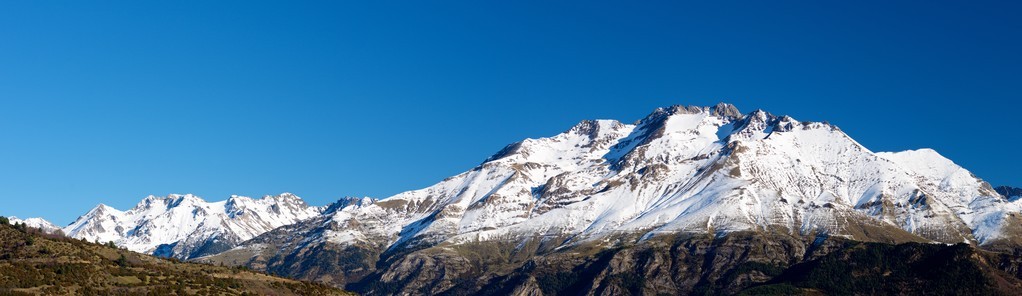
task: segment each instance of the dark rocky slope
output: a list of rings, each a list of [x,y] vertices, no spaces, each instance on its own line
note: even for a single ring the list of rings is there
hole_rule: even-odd
[[[281,275],[330,283],[369,295],[721,295],[745,294],[750,295],[820,294],[833,295],[918,294],[941,295],[1010,295],[1022,288],[1022,257],[1016,254],[988,252],[965,244],[891,243],[863,242],[821,235],[807,237],[773,232],[739,232],[723,236],[682,234],[660,236],[637,242],[635,237],[621,237],[616,241],[592,242],[569,248],[554,249],[556,239],[538,237],[520,242],[487,242],[463,244],[442,244],[426,248],[379,253],[369,246],[334,250],[319,249],[322,245],[294,253],[307,256],[272,257],[243,264]]]

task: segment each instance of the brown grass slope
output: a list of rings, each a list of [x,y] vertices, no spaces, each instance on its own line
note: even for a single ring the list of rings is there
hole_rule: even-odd
[[[20,225],[10,225],[0,216],[0,295],[351,295],[346,292],[324,285],[274,277],[240,268],[232,268],[174,261],[136,253],[107,245],[96,244],[43,233],[38,230]]]

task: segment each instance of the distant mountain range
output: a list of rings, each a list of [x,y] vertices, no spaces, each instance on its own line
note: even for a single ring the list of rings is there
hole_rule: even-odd
[[[148,196],[132,209],[123,211],[101,204],[77,219],[67,227],[60,228],[47,221],[37,218],[22,220],[12,217],[12,223],[24,222],[29,226],[39,228],[51,233],[59,231],[70,237],[100,243],[112,242],[133,251],[165,257],[185,259],[218,253],[232,248],[244,241],[273,229],[320,215],[322,208],[309,206],[301,198],[289,193],[257,199],[241,196],[233,196],[224,201],[208,202],[196,196],[188,194],[182,195],[174,194],[164,197]]]
[[[62,230],[71,237],[112,242],[136,251],[217,264],[241,265],[290,277],[324,282],[370,294],[453,294],[482,293],[531,295],[571,293],[618,294],[622,291],[730,294],[753,288],[761,289],[792,268],[825,259],[830,252],[859,253],[847,248],[853,242],[893,252],[906,249],[884,249],[883,244],[920,243],[964,244],[980,248],[974,252],[1009,251],[1022,246],[1022,189],[1003,187],[995,188],[931,149],[896,152],[872,152],[830,123],[802,121],[757,110],[746,114],[724,102],[713,107],[679,106],[658,109],[632,125],[612,120],[586,120],[551,138],[527,139],[507,146],[475,167],[431,186],[382,199],[346,198],[323,208],[309,206],[290,193],[256,200],[239,197],[211,204],[191,195],[150,197],[125,213],[101,205]],[[990,279],[1017,285],[1017,277],[971,260],[953,262],[979,268]],[[798,281],[768,288],[801,291],[821,288]],[[947,250],[912,246],[919,256]],[[920,274],[911,280],[940,281]]]
[[[9,223],[14,224],[19,224],[17,223],[25,224],[26,226],[39,229],[47,233],[57,233],[64,234],[61,232],[61,228],[46,220],[41,218],[29,218],[23,220],[15,216],[10,216],[12,217],[8,217]]]

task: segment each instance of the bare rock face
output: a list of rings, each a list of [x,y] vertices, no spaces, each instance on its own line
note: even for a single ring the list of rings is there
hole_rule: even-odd
[[[987,253],[963,244],[952,245],[909,243],[900,245],[865,243],[822,235],[811,238],[770,233],[740,232],[723,237],[703,236],[665,236],[631,245],[608,248],[597,244],[579,246],[570,250],[541,251],[523,259],[516,259],[514,253],[524,251],[520,248],[503,249],[501,245],[485,243],[432,248],[405,254],[385,268],[348,287],[368,295],[664,295],[733,295],[751,291],[758,293],[781,290],[785,294],[820,293],[829,294],[842,293],[866,295],[885,294],[916,294],[939,291],[962,295],[987,295],[1012,292],[1011,288],[1022,285],[1018,277],[1020,257]],[[525,243],[524,249],[538,251],[537,244]],[[926,268],[940,268],[939,273]]]
[[[738,108],[733,105],[721,102],[716,105],[712,108],[712,113],[714,116],[736,118],[741,118],[743,115]]]

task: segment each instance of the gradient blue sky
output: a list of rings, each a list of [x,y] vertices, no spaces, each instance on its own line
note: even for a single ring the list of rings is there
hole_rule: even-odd
[[[992,2],[886,1],[733,2],[729,1],[670,2],[664,1],[583,2],[523,1],[409,1],[308,2],[288,1],[6,1],[0,9],[0,215],[41,216],[63,225],[101,202],[126,210],[147,194],[194,193],[215,201],[236,194],[255,196],[291,191],[320,206],[346,195],[382,197],[426,186],[468,169],[512,141],[555,134],[584,119],[608,118],[631,122],[662,106],[677,104],[709,105],[727,100],[746,112],[759,108],[803,120],[830,121],[876,152],[931,147],[992,183],[1022,185],[1019,118],[1022,82],[1022,12],[1017,1]]]

